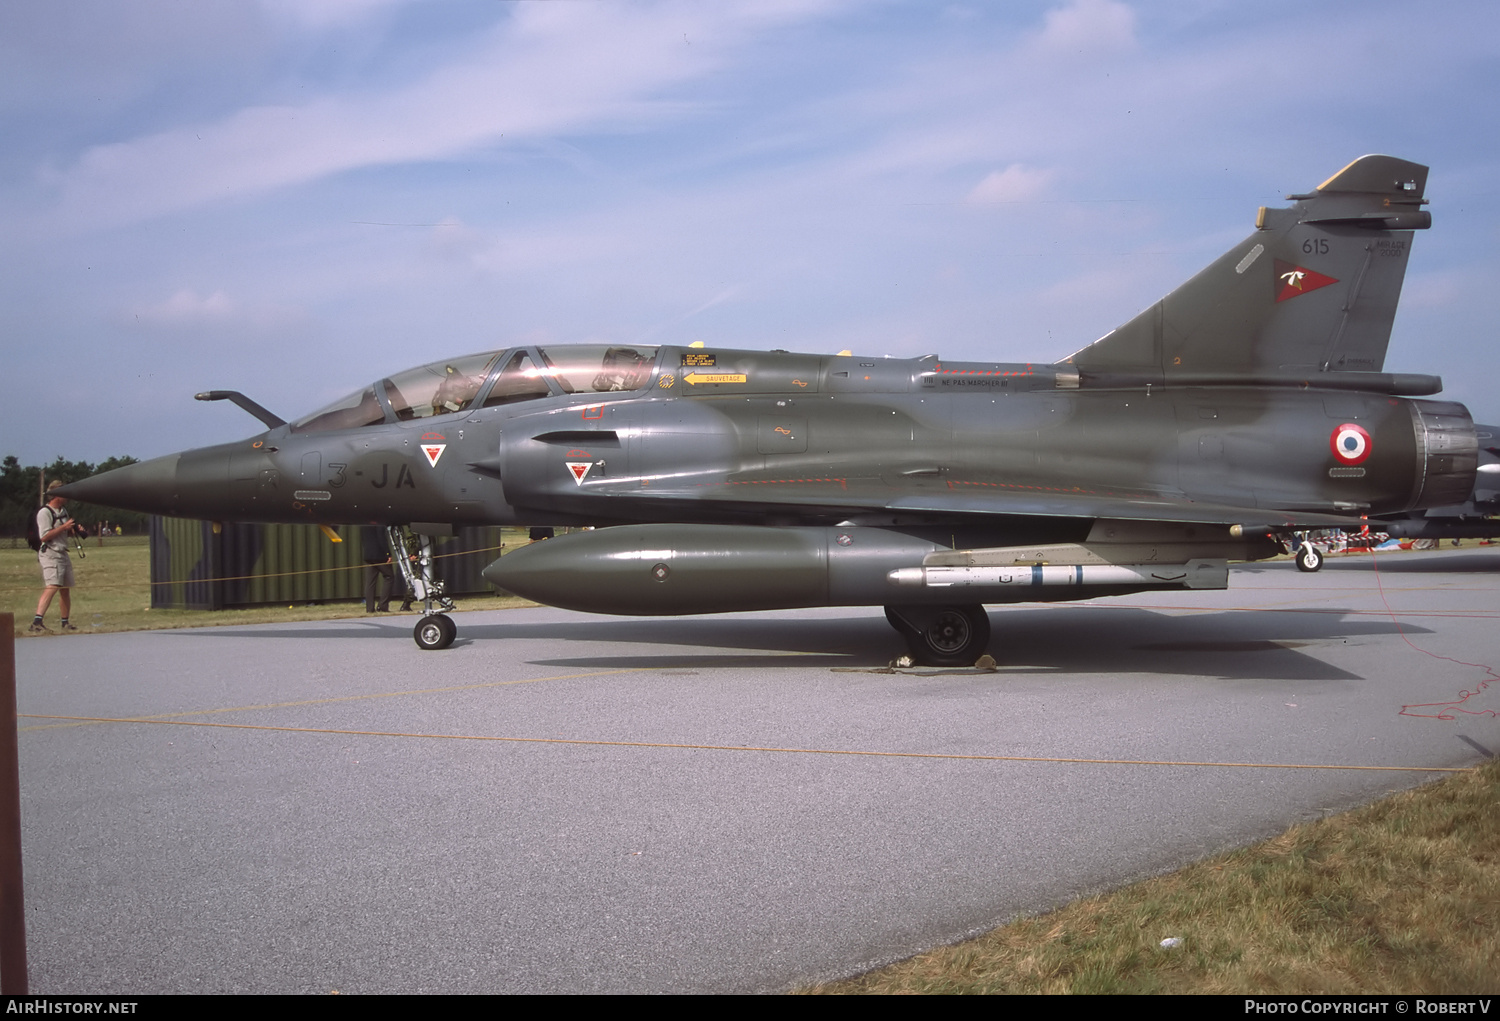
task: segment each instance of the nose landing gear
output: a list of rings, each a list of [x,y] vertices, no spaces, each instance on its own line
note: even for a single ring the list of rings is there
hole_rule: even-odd
[[[445,594],[443,582],[435,578],[432,566],[432,539],[430,535],[413,533],[407,526],[390,526],[387,530],[394,561],[401,572],[410,596],[423,602],[425,614],[413,629],[413,639],[422,650],[435,651],[448,648],[456,638],[457,627],[447,614],[455,608],[453,601]]]

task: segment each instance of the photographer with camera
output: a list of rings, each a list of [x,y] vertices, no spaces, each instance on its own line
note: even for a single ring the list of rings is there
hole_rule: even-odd
[[[68,536],[86,534],[81,526],[74,522],[65,509],[66,497],[53,496],[37,512],[36,519],[39,544],[38,557],[43,576],[44,586],[33,621],[27,632],[37,634],[50,633],[42,621],[55,593],[60,593],[61,630],[65,632],[79,630],[69,620],[71,605],[70,590],[74,583],[74,574],[68,548]],[[64,483],[55,479],[48,487],[49,494]]]

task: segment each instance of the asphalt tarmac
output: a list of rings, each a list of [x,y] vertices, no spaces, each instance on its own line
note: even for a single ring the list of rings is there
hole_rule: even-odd
[[[887,669],[902,647],[878,608],[806,610],[696,618],[603,618],[543,608],[458,614],[459,641],[445,653],[421,652],[411,641],[412,616],[27,640],[17,643],[30,978],[33,993],[437,993],[778,991],[866,969],[1127,882],[1443,775],[1410,768],[1467,767],[1500,750],[1500,686],[1481,664],[1500,667],[1500,549],[1333,558],[1314,576],[1282,563],[1234,568],[1230,590],[991,609],[997,671]]]

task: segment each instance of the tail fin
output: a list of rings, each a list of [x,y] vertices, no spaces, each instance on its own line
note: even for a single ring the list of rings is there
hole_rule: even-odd
[[[1256,232],[1159,302],[1113,332],[1064,360],[1085,374],[1140,376],[1181,383],[1246,376],[1269,378],[1323,376],[1312,385],[1348,386],[1356,380],[1338,373],[1381,373],[1414,232],[1431,226],[1430,214],[1422,210],[1428,167],[1387,156],[1370,154],[1353,161],[1309,194],[1287,196],[1296,203],[1288,209],[1260,208]]]

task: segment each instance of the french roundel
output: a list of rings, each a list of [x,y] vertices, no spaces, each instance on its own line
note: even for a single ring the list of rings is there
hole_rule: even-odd
[[[1366,460],[1371,451],[1371,440],[1367,431],[1358,425],[1351,423],[1346,423],[1338,426],[1331,435],[1330,444],[1333,455],[1341,464],[1356,465]]]

